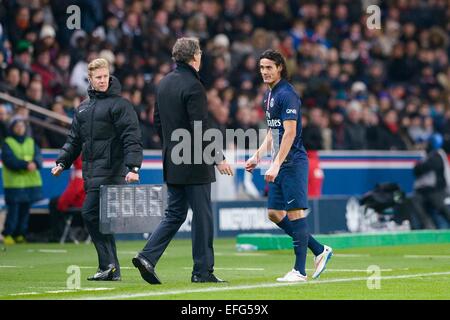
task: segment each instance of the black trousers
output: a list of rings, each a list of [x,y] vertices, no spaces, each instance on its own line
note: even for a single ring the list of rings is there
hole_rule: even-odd
[[[154,232],[153,232],[144,248],[140,253],[145,257],[155,266],[170,242],[185,220],[188,212],[188,206],[192,207],[193,215],[191,227],[192,249],[192,253],[194,265],[192,275],[204,276],[213,272],[214,262],[213,239],[213,216],[211,204],[211,184],[189,185],[167,185],[168,191],[168,206],[166,210],[165,216]]]
[[[116,268],[116,275],[120,276],[120,267],[117,255],[115,240],[114,236],[110,234],[102,234],[99,230],[100,211],[99,213],[100,191],[89,191],[86,195],[82,210],[83,219],[96,249],[98,255],[99,267],[102,270],[106,270],[109,264],[114,264]]]

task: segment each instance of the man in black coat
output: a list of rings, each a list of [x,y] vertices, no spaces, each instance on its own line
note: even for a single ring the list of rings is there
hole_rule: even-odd
[[[206,146],[201,136],[197,136],[195,132],[205,132],[208,128],[208,117],[206,92],[198,74],[201,60],[201,52],[198,39],[192,38],[181,38],[176,41],[172,51],[173,58],[177,64],[177,68],[162,79],[158,85],[154,118],[156,128],[161,138],[163,146],[163,172],[168,191],[168,206],[165,216],[157,228],[152,234],[143,250],[138,253],[132,262],[139,270],[143,279],[151,284],[157,284],[161,283],[154,270],[155,266],[166,248],[186,218],[189,205],[193,210],[192,227],[192,251],[194,263],[191,281],[195,283],[202,282],[224,282],[213,275],[214,258],[213,245],[213,215],[211,205],[211,183],[215,181],[214,164],[222,174],[233,175],[232,169],[226,162],[220,149],[214,154],[203,155]],[[179,142],[179,134],[187,133],[190,139]],[[180,143],[184,143],[185,148],[179,151]]]
[[[131,103],[120,96],[122,87],[116,77],[110,76],[108,62],[104,59],[95,59],[88,66],[88,75],[91,86],[88,90],[89,98],[82,102],[75,113],[69,135],[56,162],[57,166],[52,169],[52,174],[56,176],[60,175],[62,171],[69,168],[82,151],[83,159],[82,168],[86,198],[83,205],[82,215],[98,254],[99,266],[98,272],[87,280],[120,280],[120,268],[116,250],[114,235],[102,234],[99,230],[99,186],[104,185],[113,185],[139,181],[139,171],[143,158],[143,151],[141,133],[137,116]]]

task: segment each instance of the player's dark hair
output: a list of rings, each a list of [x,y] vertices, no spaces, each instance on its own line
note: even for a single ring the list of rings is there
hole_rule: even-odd
[[[287,79],[288,77],[287,69],[285,60],[282,54],[275,50],[269,49],[262,53],[259,59],[260,62],[262,58],[263,59],[268,59],[274,61],[277,67],[281,65],[282,66],[281,75],[282,78]]]

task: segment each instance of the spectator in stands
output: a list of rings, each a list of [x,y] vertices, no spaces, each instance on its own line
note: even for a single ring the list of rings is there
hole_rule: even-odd
[[[323,141],[322,132],[320,124],[322,117],[322,111],[319,107],[315,107],[310,110],[309,115],[310,116],[305,119],[306,121],[304,125],[302,121],[302,123],[304,126],[302,134],[303,140],[304,145],[307,151],[312,150],[323,150]]]
[[[56,74],[54,68],[51,64],[50,50],[46,49],[41,49],[36,51],[35,63],[32,64],[32,71],[40,75],[42,80],[43,89],[48,96],[52,96],[53,94],[52,87],[54,86],[54,82],[56,78]]]
[[[11,65],[6,68],[5,73],[5,81],[2,83],[0,83],[0,90],[7,93],[12,96],[17,97],[21,97],[19,88],[20,80],[20,69],[15,65]]]
[[[46,108],[47,106],[47,99],[44,95],[44,92],[42,82],[37,78],[31,81],[26,93],[26,100],[31,103],[41,107]],[[34,138],[36,143],[41,147],[46,144],[45,137],[45,131],[43,127],[33,123],[31,125],[32,134]],[[45,120],[45,116],[39,113],[34,111],[30,111],[30,116],[35,117],[41,120]]]
[[[339,107],[332,111],[330,118],[331,125],[330,126],[332,130],[332,148],[337,150],[341,150],[346,148],[345,139],[345,121],[344,123],[345,115],[345,110]]]
[[[10,126],[10,136],[7,137],[2,147],[2,151],[1,156],[3,163],[2,177],[5,194],[5,201],[8,208],[7,215],[3,232],[4,238],[4,243],[8,245],[25,242],[28,228],[29,213],[31,204],[42,198],[42,179],[39,171],[42,167],[42,161],[39,148],[31,137],[26,136],[26,124],[24,119],[20,117],[16,117],[12,119]]]
[[[50,148],[61,149],[64,144],[66,140],[67,134],[60,133],[50,129],[46,129],[45,132],[47,146]],[[62,116],[66,116],[66,112],[65,112],[63,104],[63,97],[56,97],[55,101],[51,107],[51,111],[52,111]],[[70,129],[70,125],[65,122],[50,118],[45,121],[50,124],[56,125],[61,128]]]
[[[89,85],[87,70],[88,63],[93,60],[97,58],[97,53],[93,51],[89,51],[84,59],[77,62],[72,71],[70,81],[71,86],[76,87],[78,95],[85,96]]]
[[[358,101],[354,100],[349,105],[347,110],[348,110],[347,120],[345,124],[345,139],[345,149],[350,150],[363,150],[367,148],[366,133],[366,129],[361,122],[362,114],[362,106]]]
[[[401,138],[399,134],[398,115],[397,111],[393,109],[389,109],[383,117],[382,123],[380,128],[379,137],[380,145],[379,143],[379,148],[383,150],[405,150],[406,146],[404,142]]]
[[[9,24],[7,25],[8,37],[11,42],[13,46],[17,45],[18,41],[25,38],[25,33],[30,25],[30,9],[26,6],[19,6],[14,13],[12,11],[11,14],[14,15],[14,19],[9,19]]]
[[[2,146],[4,141],[8,135],[8,124],[10,115],[7,108],[2,104],[0,104],[0,147]]]
[[[32,58],[33,52],[33,46],[30,41],[24,40],[20,40],[17,46],[16,53],[14,57],[14,64],[18,66],[21,70],[27,70],[25,71],[31,72],[31,68],[33,57]]]
[[[69,53],[65,51],[60,51],[57,56],[54,63],[54,72],[55,76],[54,81],[52,85],[52,92],[54,96],[58,96],[63,95],[65,91],[70,85],[70,70],[71,58]]]
[[[73,208],[81,210],[86,195],[84,190],[82,172],[82,164],[81,155],[73,162],[73,168],[70,174],[70,180],[64,192],[59,196],[51,199],[49,203],[50,223],[50,235],[49,242],[59,242],[63,232],[64,226],[64,216],[68,210]]]
[[[57,56],[59,52],[59,46],[55,38],[56,34],[55,30],[51,25],[47,24],[46,24],[42,26],[42,27],[39,34],[39,41],[38,43],[40,47],[40,50],[44,51],[48,51],[50,56],[51,61],[55,61]]]

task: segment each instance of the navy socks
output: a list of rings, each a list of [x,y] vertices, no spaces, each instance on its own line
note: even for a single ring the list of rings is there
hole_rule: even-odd
[[[292,229],[290,220],[289,220],[287,215],[285,215],[283,219],[278,223],[277,224],[280,228],[284,230],[286,233],[287,234],[292,237]]]
[[[308,233],[308,247],[313,253],[316,256],[322,253],[324,249],[324,246],[317,241],[313,236]],[[293,237],[291,222],[288,218],[287,214],[277,225],[286,232],[289,236]],[[306,221],[305,219],[305,223],[306,225]]]
[[[314,238],[308,232],[309,237],[308,238],[308,248],[312,251],[315,256],[317,256],[323,252],[324,250],[324,246],[321,244]]]
[[[293,244],[294,250],[296,257],[294,270],[295,269],[303,275],[306,275],[306,271],[305,268],[307,251],[308,241],[308,233],[307,226],[305,217],[291,221]]]

